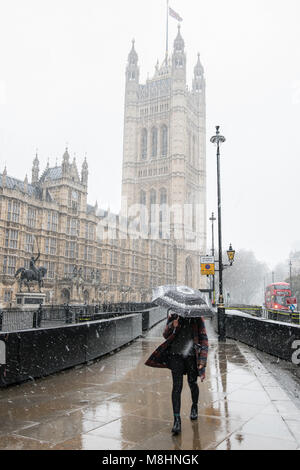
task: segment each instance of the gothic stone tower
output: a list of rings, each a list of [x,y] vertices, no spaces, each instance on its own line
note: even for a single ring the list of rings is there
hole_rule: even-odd
[[[170,221],[170,235],[174,240],[174,246],[176,250],[177,270],[174,280],[178,283],[184,283],[198,288],[204,282],[200,275],[200,256],[206,253],[206,114],[204,70],[199,57],[194,70],[194,76],[191,90],[187,87],[185,46],[179,26],[172,57],[166,57],[161,67],[157,62],[154,76],[144,84],[140,84],[140,72],[134,40],[128,58],[126,78],[122,194],[122,201],[126,201],[127,207],[138,204],[144,205],[148,210],[150,225],[156,222],[161,225],[165,216],[161,210],[156,216],[150,209],[155,205],[165,205],[169,208],[181,208],[175,217],[172,209],[168,216]],[[158,232],[160,238],[165,238],[160,226]],[[181,232],[185,226],[185,236],[180,236]]]

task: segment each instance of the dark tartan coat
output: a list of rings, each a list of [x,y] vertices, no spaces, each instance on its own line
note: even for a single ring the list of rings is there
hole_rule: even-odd
[[[180,324],[175,330],[173,326],[173,320],[177,318],[177,316],[171,315],[168,319],[163,335],[166,341],[157,348],[148,359],[145,364],[150,367],[161,368],[170,368],[169,363],[169,348],[178,333],[180,329]],[[194,346],[196,353],[196,358],[199,374],[203,379],[205,376],[205,370],[207,362],[208,350],[208,340],[204,320],[202,317],[197,319],[192,319],[192,324],[194,340]],[[199,369],[202,364],[203,369]]]

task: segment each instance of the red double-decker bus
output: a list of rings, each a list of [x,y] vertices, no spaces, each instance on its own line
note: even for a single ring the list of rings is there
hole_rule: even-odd
[[[290,284],[283,282],[278,282],[267,286],[265,294],[265,305],[267,309],[284,310],[289,311],[291,305],[296,305],[298,300],[294,297],[292,295]]]

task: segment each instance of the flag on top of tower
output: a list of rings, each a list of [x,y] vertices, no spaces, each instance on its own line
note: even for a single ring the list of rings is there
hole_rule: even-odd
[[[169,12],[170,16],[171,16],[180,22],[184,21],[183,20],[179,14],[174,11],[170,6],[169,8]]]

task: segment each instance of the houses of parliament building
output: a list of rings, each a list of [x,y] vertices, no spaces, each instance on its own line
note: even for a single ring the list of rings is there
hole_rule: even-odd
[[[72,162],[67,148],[59,165],[41,170],[37,154],[33,162],[31,181],[26,178],[22,181],[8,175],[6,167],[0,177],[0,306],[15,305],[15,295],[19,288],[15,273],[21,267],[28,268],[31,256],[39,257],[36,264],[47,269],[44,287],[47,303],[94,303],[150,300],[152,288],[163,284],[184,284],[196,288],[205,287],[206,278],[201,278],[200,257],[206,254],[206,115],[204,70],[199,55],[195,62],[192,86],[188,88],[186,73],[187,67],[184,41],[179,27],[172,54],[167,55],[161,64],[157,63],[153,77],[141,84],[139,63],[134,41],[128,59],[126,74],[122,192],[122,207],[118,215],[103,211],[96,204],[92,206],[87,203],[89,167],[85,159],[79,172],[75,158]]]

